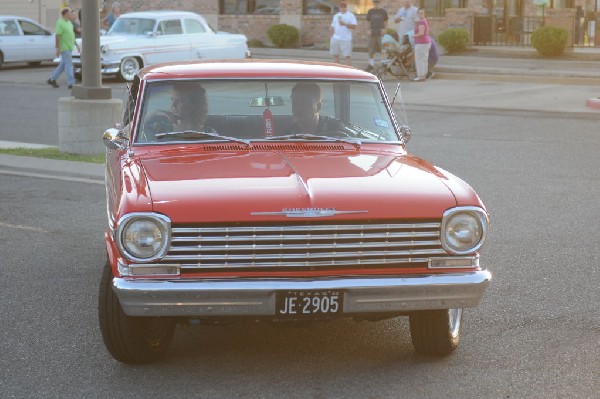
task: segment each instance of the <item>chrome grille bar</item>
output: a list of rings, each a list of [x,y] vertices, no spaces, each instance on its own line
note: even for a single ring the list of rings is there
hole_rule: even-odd
[[[439,247],[441,244],[440,240],[426,241],[414,241],[392,242],[386,241],[380,242],[339,243],[335,242],[333,243],[317,244],[309,243],[304,245],[292,244],[285,244],[285,248],[282,244],[258,244],[240,245],[212,245],[180,246],[172,247],[170,252],[192,252],[196,251],[205,252],[222,252],[226,251],[230,252],[255,251],[270,251],[283,249],[287,251],[298,250],[333,249],[351,249],[362,248],[366,249],[375,248],[398,248],[430,246],[435,246]]]

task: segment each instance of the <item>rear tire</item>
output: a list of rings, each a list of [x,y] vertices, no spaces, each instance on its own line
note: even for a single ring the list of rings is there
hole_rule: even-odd
[[[133,80],[138,73],[141,68],[141,62],[138,58],[134,57],[126,57],[121,60],[119,71],[118,75],[121,80],[129,82]]]
[[[104,343],[111,355],[117,360],[124,363],[139,364],[154,362],[163,358],[173,338],[175,327],[175,322],[171,318],[151,317],[137,317],[129,316],[124,313],[117,296],[112,289],[112,273],[108,261],[104,268],[99,290],[99,323]]]
[[[0,66],[1,68],[4,62],[4,57],[2,52],[0,50]]]
[[[458,347],[460,340],[460,334],[462,322],[462,309],[457,309],[432,310],[424,311],[417,311],[410,314],[409,319],[412,344],[416,352],[420,354],[434,356],[448,356]]]

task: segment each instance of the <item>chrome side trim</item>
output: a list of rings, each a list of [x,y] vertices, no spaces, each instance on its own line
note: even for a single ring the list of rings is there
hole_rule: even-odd
[[[155,280],[147,279],[113,278],[113,288],[125,313],[131,316],[260,316],[273,317],[275,313],[275,295],[276,291],[329,290],[344,290],[344,314],[350,316],[354,313],[399,312],[419,310],[463,308],[477,306],[491,280],[491,274],[486,270],[471,272],[444,274],[389,276],[276,279],[206,279],[202,280],[170,279]]]

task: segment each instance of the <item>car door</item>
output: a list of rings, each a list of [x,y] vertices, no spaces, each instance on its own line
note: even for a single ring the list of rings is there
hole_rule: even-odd
[[[26,57],[28,61],[32,61],[53,60],[55,53],[55,40],[53,35],[47,30],[31,21],[25,20],[18,20],[18,22],[24,35],[24,39],[26,47]]]
[[[167,19],[159,21],[154,39],[154,43],[152,51],[146,57],[147,63],[178,61],[187,60],[191,58],[191,52],[189,43],[186,37],[183,33],[182,22],[178,17],[173,19]]]
[[[24,38],[15,20],[13,19],[4,19],[0,21],[0,51],[3,55],[2,57],[4,62],[25,61],[26,59],[26,47]]]
[[[215,45],[214,34],[202,21],[187,18],[183,20],[187,39],[190,44],[191,52],[191,59],[213,59],[219,57],[215,57]]]

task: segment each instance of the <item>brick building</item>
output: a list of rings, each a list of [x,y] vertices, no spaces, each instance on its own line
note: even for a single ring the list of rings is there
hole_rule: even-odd
[[[600,0],[413,0],[426,9],[433,36],[451,27],[464,27],[470,31],[473,44],[515,45],[528,46],[530,34],[542,24],[564,27],[569,33],[569,45],[600,45]],[[172,9],[193,11],[202,14],[216,29],[237,33],[244,33],[251,40],[259,40],[270,46],[266,32],[269,26],[282,23],[295,26],[301,31],[301,45],[327,48],[329,40],[329,26],[332,16],[337,10],[338,0],[123,0],[119,0],[124,12],[157,9]],[[47,26],[53,26],[62,4],[67,3],[77,9],[83,0],[3,0],[0,4],[0,14],[18,14],[36,19]],[[366,12],[372,5],[372,0],[347,0],[350,11],[356,14],[359,25],[355,33],[355,47],[366,47]],[[390,16],[390,27],[396,27],[392,19],[405,0],[381,0],[381,6]],[[109,10],[112,0],[100,0],[103,14]]]

